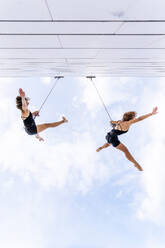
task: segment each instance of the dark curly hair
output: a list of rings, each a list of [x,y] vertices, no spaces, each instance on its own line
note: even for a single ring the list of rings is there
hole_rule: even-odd
[[[22,100],[21,96],[17,96],[16,99],[16,107],[22,111]],[[25,100],[29,101],[31,99],[29,97],[25,97]]]
[[[137,113],[135,111],[132,111],[124,113],[122,120],[124,121],[128,121],[134,119],[136,117]]]
[[[21,96],[17,96],[16,99],[16,107],[22,111],[22,100]]]

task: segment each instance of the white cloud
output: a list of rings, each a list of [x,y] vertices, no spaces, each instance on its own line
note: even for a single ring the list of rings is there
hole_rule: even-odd
[[[54,81],[52,80],[55,80],[50,77],[43,77],[41,78],[41,82],[43,82],[45,84],[50,84],[52,82]]]
[[[12,178],[10,178],[5,181],[6,182],[1,182],[1,188],[0,192],[3,194],[5,194],[10,191],[14,184],[14,179]]]
[[[109,172],[106,166],[99,161],[99,157],[96,154],[95,150],[96,144],[92,140],[89,134],[84,133],[75,137],[74,143],[61,142],[57,144],[51,145],[47,143],[40,143],[32,137],[27,137],[22,130],[13,125],[8,131],[1,135],[0,147],[1,153],[0,162],[1,166],[1,170],[8,170],[24,177],[25,181],[27,181],[31,178],[39,182],[42,186],[47,187],[56,186],[54,187],[62,188],[67,186],[74,187],[74,190],[79,190],[85,193],[86,191],[90,190],[96,180],[103,182],[108,178]]]
[[[93,81],[99,92],[105,104],[109,107],[112,107],[107,105],[118,103],[122,104],[121,103],[128,100],[134,102],[135,104],[137,100],[136,96],[132,97],[132,91],[135,86],[136,82],[135,80],[134,85],[131,80],[127,78],[124,79],[120,78],[96,78],[98,79],[93,79]],[[87,80],[82,80],[81,86],[84,88],[82,97],[82,101],[86,104],[87,108],[91,111],[98,111],[98,109],[103,108],[102,104],[96,91],[94,86],[93,86],[91,81],[86,79]],[[110,111],[114,112],[113,109]]]
[[[148,136],[148,143],[143,147],[142,147],[140,152],[141,156],[140,160],[144,166],[144,170],[142,180],[143,191],[144,193],[140,201],[140,205],[138,208],[137,215],[140,219],[144,220],[148,220],[152,221],[156,223],[165,225],[165,218],[164,214],[165,202],[165,193],[164,189],[165,175],[165,158],[164,154],[165,148],[165,142],[164,125],[165,121],[164,110],[165,102],[164,98],[165,92],[165,87],[161,80],[156,80],[154,88],[157,88],[152,90],[148,87],[145,87],[144,91],[144,95],[141,96],[143,100],[142,99],[141,105],[144,110],[145,111],[157,105],[160,113],[144,122],[144,135]]]
[[[109,177],[109,172],[108,167],[101,162],[100,158],[95,151],[96,145],[90,134],[85,132],[81,133],[74,132],[72,142],[67,142],[62,132],[63,127],[58,131],[61,132],[61,141],[55,141],[52,137],[51,143],[47,140],[43,143],[38,142],[35,138],[27,135],[23,129],[23,124],[20,118],[20,113],[15,107],[15,99],[13,100],[8,93],[8,87],[9,89],[11,84],[6,83],[1,85],[1,91],[0,114],[2,118],[0,132],[1,133],[0,146],[1,153],[0,160],[0,171],[8,171],[18,175],[22,176],[27,183],[33,179],[46,188],[53,187],[62,188],[67,187],[71,187],[75,190],[78,190],[85,193],[92,188],[95,182],[102,183],[106,181]],[[42,135],[46,136],[46,133]]]
[[[148,238],[148,239],[145,243],[144,248],[156,248],[154,247],[159,248],[164,248],[164,241],[165,241],[163,236],[155,237],[152,233]]]
[[[94,187],[95,183],[105,183],[114,172],[116,165],[112,165],[119,159],[112,157],[109,163],[109,153],[105,152],[104,161],[106,162],[104,165],[101,155],[95,152],[96,145],[95,141],[90,133],[84,131],[80,133],[76,132],[72,133],[72,142],[67,142],[62,134],[60,141],[56,141],[52,138],[51,142],[40,143],[32,137],[27,136],[21,128],[22,123],[19,117],[18,111],[15,108],[14,101],[8,97],[8,88],[12,85],[7,83],[4,85],[0,85],[0,95],[2,100],[0,104],[1,123],[0,134],[1,132],[0,148],[1,152],[0,163],[0,171],[9,171],[24,178],[24,181],[28,183],[32,180],[36,181],[45,188],[55,187],[60,188],[71,188],[85,193]],[[123,113],[125,109],[124,103],[132,99],[136,96],[137,108],[140,115],[152,110],[153,105],[158,105],[160,113],[156,116],[149,119],[138,125],[143,126],[139,136],[135,143],[139,143],[138,153],[139,157],[138,159],[144,168],[141,184],[141,194],[137,196],[137,216],[143,220],[151,220],[157,223],[165,223],[163,211],[165,204],[164,183],[165,179],[164,166],[164,155],[165,137],[163,132],[164,128],[164,97],[165,93],[164,84],[161,80],[157,80],[155,84],[144,84],[141,95],[133,91],[134,87],[131,81],[124,79],[99,80],[97,84],[100,88],[100,92],[104,98],[106,104],[112,104],[117,103],[115,107],[115,112],[112,112],[115,119],[119,112]],[[88,109],[95,113],[102,107],[98,98],[89,82],[82,82],[81,85],[84,89],[81,100],[85,103]],[[124,181],[120,185],[132,183],[136,177],[128,175],[123,177]],[[140,148],[140,142],[146,146]],[[66,127],[62,127],[58,130],[63,134],[61,130]],[[125,158],[123,155],[123,163],[126,162]],[[135,82],[136,86],[142,83]],[[134,100],[131,105],[135,107]],[[145,143],[146,139],[148,139],[148,143]],[[124,168],[122,163],[121,168]]]
[[[138,218],[142,220],[149,220],[159,224],[165,225],[164,209],[165,207],[165,194],[164,190],[165,174],[165,161],[164,157],[165,145],[165,140],[164,127],[165,119],[164,110],[165,102],[164,98],[165,94],[165,86],[162,79],[151,79],[150,83],[148,78],[148,80],[122,78],[118,79],[113,78],[111,79],[98,79],[95,81],[100,93],[109,109],[114,119],[118,119],[124,111],[128,111],[127,103],[138,111],[138,115],[142,115],[151,111],[154,106],[158,106],[159,110],[159,114],[148,119],[136,125],[136,129],[139,135],[135,141],[134,148],[137,142],[139,146],[137,155],[137,159],[145,169],[139,180],[141,180],[141,193],[136,193],[136,200],[135,204]],[[90,81],[86,82],[83,81],[81,84],[84,89],[82,96],[82,100],[90,111],[94,117],[96,113],[102,106],[102,105]],[[121,183],[115,182],[116,185],[131,184],[133,178],[128,175],[122,180],[121,178]],[[113,103],[117,104],[112,107]],[[124,181],[128,179],[128,183]],[[135,177],[136,181],[137,177]]]

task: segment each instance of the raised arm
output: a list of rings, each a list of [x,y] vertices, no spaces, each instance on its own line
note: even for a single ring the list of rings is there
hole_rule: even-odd
[[[143,120],[149,117],[158,113],[157,110],[159,109],[156,107],[154,108],[153,108],[152,112],[148,114],[144,115],[141,116],[135,119],[129,121],[130,124],[132,124]]]
[[[20,97],[21,95],[22,103],[22,110],[24,111],[28,110],[27,104],[25,98],[25,93],[20,87],[19,91]]]

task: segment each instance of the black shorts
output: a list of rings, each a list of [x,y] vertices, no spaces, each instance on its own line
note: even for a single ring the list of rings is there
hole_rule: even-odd
[[[34,124],[30,125],[32,126],[25,127],[25,130],[28,135],[36,135],[37,133],[37,126]]]
[[[112,132],[107,133],[106,137],[105,137],[108,143],[114,145],[112,146],[117,147],[120,143],[120,142],[117,135],[115,134],[113,130],[110,131]]]

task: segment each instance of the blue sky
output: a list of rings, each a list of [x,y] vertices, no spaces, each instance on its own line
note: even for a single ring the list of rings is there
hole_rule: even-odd
[[[125,144],[144,169],[143,173],[138,172],[121,152],[111,147],[99,153],[95,152],[96,148],[104,143],[106,132],[110,130],[109,120],[90,82],[83,78],[65,78],[60,81],[46,103],[36,123],[50,122],[60,120],[63,114],[69,119],[69,123],[54,129],[48,130],[40,135],[46,140],[42,143],[32,137],[27,136],[23,129],[20,113],[15,107],[15,97],[21,86],[30,98],[30,110],[37,110],[53,84],[49,78],[4,79],[0,78],[0,95],[1,99],[0,108],[1,121],[0,132],[1,137],[0,144],[1,153],[0,160],[0,217],[1,221],[0,228],[1,237],[0,246],[4,248],[15,247],[20,248],[24,247],[47,248],[107,248],[111,247],[116,248],[122,247],[127,248],[164,248],[165,237],[164,239],[165,217],[164,212],[165,202],[164,183],[165,179],[164,156],[165,137],[163,132],[164,128],[164,104],[165,86],[162,78],[97,78],[96,83],[107,105],[114,120],[119,119],[125,111],[136,110],[139,115],[151,112],[154,106],[159,106],[159,114],[131,127],[128,133],[121,137],[121,141]]]

